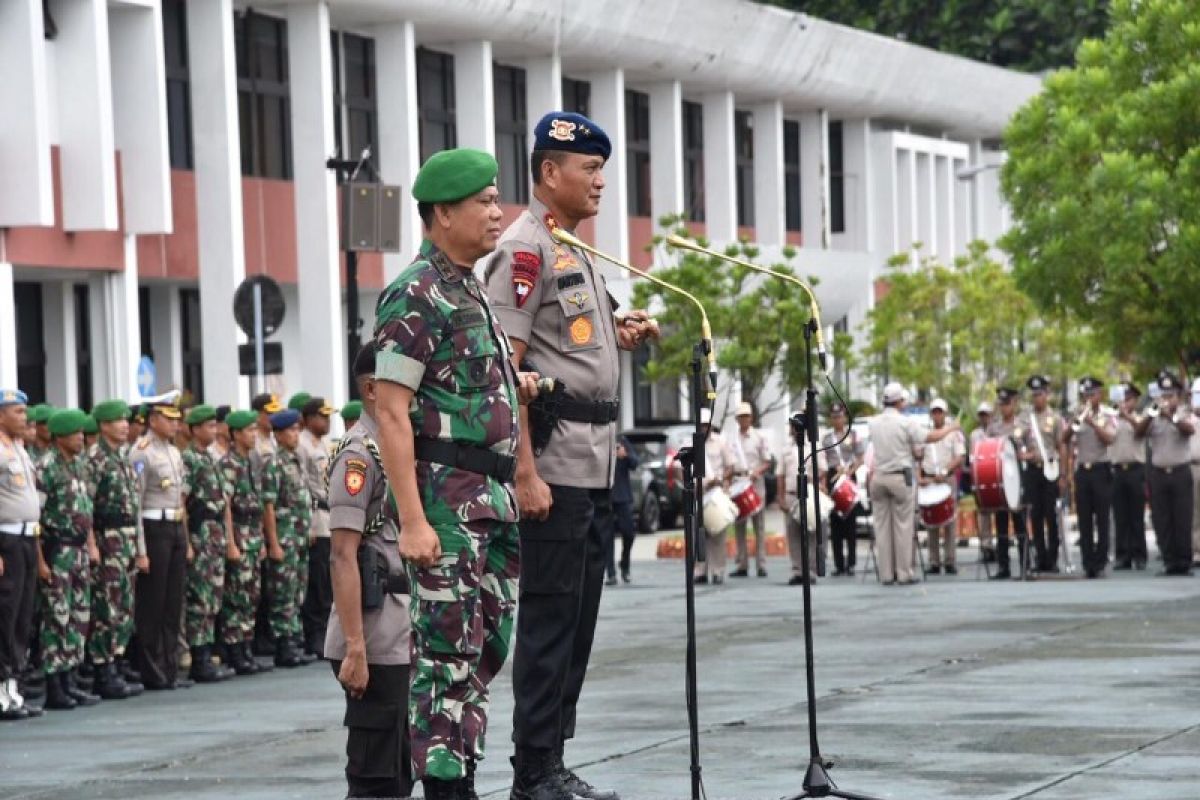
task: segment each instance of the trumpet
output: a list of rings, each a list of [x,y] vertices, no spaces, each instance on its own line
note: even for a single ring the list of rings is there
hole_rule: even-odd
[[[1157,418],[1160,414],[1161,410],[1158,402],[1153,402],[1146,410],[1145,416],[1151,419]]]
[[[1085,404],[1084,408],[1079,412],[1075,416],[1071,423],[1071,429],[1073,433],[1079,433],[1084,425],[1094,414],[1093,407],[1089,404]]]

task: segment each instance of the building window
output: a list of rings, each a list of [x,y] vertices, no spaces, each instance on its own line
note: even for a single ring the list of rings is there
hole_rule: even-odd
[[[627,175],[627,182],[629,193],[629,214],[635,216],[651,216],[650,141],[650,127],[649,96],[644,93],[626,89],[625,96]]]
[[[737,222],[739,226],[749,227],[754,225],[753,141],[753,132],[750,112],[735,111],[736,186],[737,200]]]
[[[641,347],[631,354],[634,403],[634,425],[639,426],[647,426],[678,423],[684,421],[687,415],[682,402],[679,381],[675,379],[666,379],[656,383],[650,383],[645,378],[645,368],[652,355],[652,347]]]
[[[495,121],[496,153],[499,164],[499,189],[502,202],[525,205],[529,200],[529,154],[527,140],[526,97],[525,70],[496,64],[493,69]]]
[[[701,104],[683,100],[682,110],[685,208],[688,220],[702,223],[705,219],[704,208],[703,130],[703,108]]]
[[[585,116],[590,116],[590,82],[563,77],[562,82],[563,111],[579,113]]]
[[[844,151],[843,146],[843,124],[840,120],[829,123],[828,137],[830,176],[830,229],[832,233],[845,233]]]
[[[195,402],[201,402],[204,396],[203,373],[203,354],[200,310],[200,294],[198,289],[190,288],[181,288],[180,293],[181,320],[182,372],[184,390],[190,392]]]
[[[372,162],[377,164],[378,154],[375,147],[378,141],[376,80],[375,69],[374,39],[347,33],[331,32],[334,75],[334,96],[335,142],[338,153],[348,159],[358,159],[365,148],[372,147]]]
[[[17,282],[13,284],[13,297],[16,316],[17,386],[28,395],[30,404],[46,402],[46,361],[43,318],[42,284],[33,282],[27,283]]]
[[[92,355],[90,345],[92,340],[90,328],[90,292],[87,284],[75,284],[73,288],[74,300],[76,368],[78,407],[89,410],[93,404],[93,382]]]
[[[193,153],[187,42],[186,12],[184,0],[164,0],[161,8],[163,24],[169,154],[170,166],[175,169],[192,169],[194,165]]]
[[[800,231],[802,226],[801,205],[800,152],[800,125],[798,121],[784,120],[784,170],[785,192],[785,226],[788,231]]]
[[[454,76],[454,61],[451,55],[418,47],[416,53],[420,150],[422,163],[436,152],[456,147],[456,127]]]
[[[239,120],[241,140],[242,174],[268,178],[290,179],[292,175],[289,90],[287,60],[287,34],[286,21],[248,11],[235,17],[235,44],[237,60]]]

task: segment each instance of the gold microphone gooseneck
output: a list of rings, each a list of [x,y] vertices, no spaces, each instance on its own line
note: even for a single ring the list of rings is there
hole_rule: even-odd
[[[574,247],[605,260],[626,271],[644,278],[663,288],[687,298],[696,306],[701,316],[701,333],[709,364],[710,385],[707,394],[710,402],[716,398],[717,372],[716,359],[710,323],[705,309],[698,299],[687,291],[586,244],[575,236],[562,228],[551,228],[551,235],[561,243]]]
[[[814,334],[820,367],[823,371],[827,370],[827,358],[819,307],[815,294],[808,283],[794,276],[765,267],[735,256],[731,256],[699,245],[692,241],[671,233],[665,240],[669,246],[685,249],[727,261],[744,267],[798,285],[806,294],[810,303],[810,311],[814,324]]]

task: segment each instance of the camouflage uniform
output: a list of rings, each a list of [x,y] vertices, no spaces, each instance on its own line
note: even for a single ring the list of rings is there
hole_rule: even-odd
[[[261,471],[253,463],[253,458],[241,456],[233,447],[221,460],[219,465],[226,483],[231,488],[230,503],[236,540],[242,557],[240,561],[226,563],[225,584],[220,619],[221,637],[224,644],[237,644],[252,639],[255,625],[255,611],[258,605],[260,589],[260,565],[264,547]]]
[[[42,585],[43,607],[41,641],[44,670],[48,674],[67,673],[82,662],[90,615],[90,584],[86,538],[92,527],[93,506],[86,479],[86,467],[83,457],[69,459],[56,448],[44,456],[38,474],[38,487],[45,497],[41,518],[41,544],[43,555],[51,571],[50,583]]]
[[[413,634],[412,680],[409,707],[411,749],[415,776],[453,781],[466,775],[466,761],[482,759],[487,718],[488,686],[506,660],[511,641],[519,560],[516,504],[509,487],[492,477],[425,461],[416,462],[416,476],[426,518],[439,537],[442,553],[439,563],[430,569],[408,565],[412,596],[410,609]],[[378,303],[376,315],[377,378],[403,385],[416,392],[410,415],[415,437],[453,441],[514,457],[517,439],[517,399],[509,343],[497,325],[483,290],[471,272],[458,267],[428,242],[423,243],[419,257],[391,284]]]
[[[299,611],[306,591],[308,532],[311,523],[312,505],[311,496],[305,482],[305,471],[300,452],[279,446],[276,452],[266,463],[263,479],[262,502],[274,504],[277,536],[284,555],[282,562],[268,562],[268,579],[270,590],[270,631],[276,641],[296,639],[302,636],[302,625]]]
[[[136,474],[127,457],[127,447],[113,448],[102,438],[86,452],[89,486],[94,499],[93,520],[101,561],[92,567],[92,591],[91,626],[86,652],[93,663],[106,663],[122,656],[134,631],[134,594],[135,560],[139,551],[144,552],[144,543],[139,547],[140,500]]]
[[[187,588],[185,614],[185,637],[189,646],[196,647],[213,644],[216,617],[220,609],[225,577],[226,532],[225,525],[225,511],[230,490],[216,462],[206,450],[201,450],[194,443],[182,452],[185,474],[188,530],[193,556],[187,570]]]

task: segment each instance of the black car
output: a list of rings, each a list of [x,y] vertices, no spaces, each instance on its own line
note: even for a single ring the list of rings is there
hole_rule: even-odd
[[[690,444],[694,429],[691,425],[676,425],[663,428],[643,428],[627,430],[623,434],[635,449],[640,462],[639,467],[631,477],[631,485],[634,497],[634,509],[639,531],[650,534],[661,527],[674,528],[682,509],[682,467],[676,459],[677,452]]]

